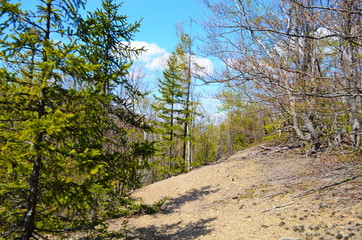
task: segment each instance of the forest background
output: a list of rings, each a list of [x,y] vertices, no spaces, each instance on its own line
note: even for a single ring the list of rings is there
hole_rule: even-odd
[[[157,206],[135,205],[129,197],[129,190],[188,171],[193,168],[210,163],[252,144],[264,141],[275,145],[282,144],[290,148],[299,147],[308,155],[335,152],[347,154],[352,161],[360,158],[361,151],[362,91],[361,62],[362,53],[361,2],[357,0],[337,0],[333,1],[299,0],[263,1],[205,0],[204,5],[208,10],[208,16],[198,22],[206,33],[198,39],[201,53],[217,61],[217,68],[210,71],[193,54],[196,39],[181,26],[177,28],[178,42],[165,60],[165,68],[157,79],[158,89],[154,94],[143,89],[145,74],[141,68],[132,65],[145,49],[133,46],[131,42],[140,27],[140,22],[130,23],[122,11],[122,5],[112,0],[102,0],[102,7],[84,14],[85,1],[77,0],[39,0],[35,8],[26,9],[17,1],[1,0],[0,51],[1,62],[0,107],[0,229],[2,238],[35,239],[46,238],[47,234],[60,235],[69,231],[92,229],[101,232],[107,229],[105,220],[138,210],[153,211]],[[223,87],[216,95],[220,102],[224,118],[216,123],[202,107],[195,82],[222,83]]]

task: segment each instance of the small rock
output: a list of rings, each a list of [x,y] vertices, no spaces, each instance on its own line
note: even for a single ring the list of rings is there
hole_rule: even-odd
[[[298,238],[296,238],[283,237],[278,240],[302,240]]]
[[[330,229],[333,229],[338,225],[334,223],[330,223],[328,224]]]
[[[306,236],[306,240],[313,240],[313,234],[307,234]]]
[[[343,237],[343,235],[339,233],[336,235],[337,240],[338,239],[342,239]]]
[[[300,232],[301,233],[305,231],[305,227],[303,226],[294,226],[293,229],[294,232]]]
[[[279,227],[281,227],[285,225],[286,224],[283,220],[281,223],[280,221]]]
[[[318,224],[319,229],[320,228],[324,228],[325,229],[329,227],[324,223],[320,223],[322,224]]]

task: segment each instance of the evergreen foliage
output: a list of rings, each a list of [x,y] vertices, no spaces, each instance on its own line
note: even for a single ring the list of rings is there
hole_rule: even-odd
[[[191,100],[191,60],[190,53],[191,39],[186,33],[180,34],[180,41],[168,59],[166,68],[163,72],[163,79],[159,79],[159,95],[154,97],[158,103],[153,105],[158,117],[157,126],[161,135],[160,143],[161,159],[158,165],[161,176],[166,177],[189,170],[191,159],[187,159],[191,154],[191,148],[187,148],[192,138],[190,132],[190,127],[197,113],[196,109],[197,103]]]
[[[118,6],[110,0],[103,1],[103,9],[90,14],[86,20],[81,20],[76,9],[85,3],[78,1],[62,1],[58,0],[40,1],[35,12],[23,9],[17,4],[2,0],[0,4],[0,9],[2,14],[0,50],[1,54],[0,113],[0,236],[7,239],[24,239],[41,238],[44,233],[58,234],[77,229],[93,228],[102,223],[104,219],[121,211],[122,207],[126,202],[125,190],[139,186],[138,170],[147,167],[147,158],[155,152],[152,143],[135,139],[129,141],[130,129],[148,129],[140,123],[142,118],[131,111],[125,100],[115,95],[113,90],[121,86],[132,92],[132,88],[124,77],[131,63],[128,59],[131,54],[138,52],[122,46],[121,42],[130,40],[139,25],[127,25],[125,17],[118,15]]]
[[[160,163],[159,164],[161,175],[168,176],[182,172],[184,168],[184,165],[180,156],[180,149],[177,149],[177,143],[179,142],[182,135],[182,124],[185,120],[183,114],[183,109],[185,93],[185,89],[182,81],[182,69],[179,64],[179,59],[176,53],[174,51],[170,56],[167,62],[167,66],[163,73],[164,79],[159,79],[159,90],[160,96],[155,96],[155,98],[158,102],[158,104],[153,104],[154,108],[157,113],[158,121],[157,125],[158,130],[161,135],[160,144],[162,154]]]

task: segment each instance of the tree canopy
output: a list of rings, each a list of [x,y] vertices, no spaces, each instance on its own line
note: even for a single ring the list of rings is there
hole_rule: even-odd
[[[0,50],[1,54],[0,115],[0,207],[0,229],[2,238],[37,239],[48,233],[54,234],[97,226],[105,219],[120,212],[125,202],[125,190],[133,188],[139,184],[138,170],[147,167],[147,157],[153,154],[154,150],[152,143],[138,139],[129,140],[129,129],[149,129],[141,121],[142,117],[131,111],[128,102],[115,94],[114,89],[124,87],[129,93],[135,91],[125,77],[131,63],[130,55],[140,53],[121,44],[131,39],[139,24],[131,25],[127,24],[127,18],[118,13],[120,5],[114,4],[112,0],[103,0],[102,9],[98,9],[83,19],[76,10],[85,2],[52,0],[39,2],[35,11],[23,9],[20,3],[2,0],[0,4],[2,16]]]

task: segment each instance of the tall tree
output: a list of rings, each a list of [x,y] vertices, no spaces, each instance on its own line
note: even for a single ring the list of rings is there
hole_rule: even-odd
[[[140,156],[145,158],[154,151],[147,143],[137,142],[127,143],[127,134],[123,127],[138,123],[136,116],[130,114],[124,119],[113,106],[117,99],[113,92],[129,65],[123,62],[113,71],[107,71],[103,76],[103,58],[96,64],[90,60],[95,52],[87,54],[92,42],[75,34],[80,23],[77,9],[85,2],[77,1],[43,0],[38,3],[36,12],[24,10],[17,4],[2,0],[0,6],[2,15],[0,48],[1,53],[0,116],[0,214],[0,223],[1,237],[8,239],[42,239],[42,233],[55,234],[82,228],[93,227],[101,223],[110,207],[114,210],[122,204],[122,198],[114,193],[117,185],[121,180],[117,174],[121,172],[124,179],[121,185],[133,186],[136,180],[133,170],[146,164],[138,162]],[[126,146],[121,151],[110,146]],[[122,39],[123,35],[111,35],[115,38]],[[114,139],[113,133],[120,134],[120,138]],[[136,30],[126,28],[124,32]],[[104,7],[112,2],[106,1]]]
[[[77,34],[84,43],[80,51],[87,61],[91,64],[101,66],[86,77],[94,84],[98,90],[102,92],[109,98],[111,106],[109,105],[105,106],[104,117],[110,117],[117,120],[109,124],[109,128],[103,133],[110,139],[105,147],[109,152],[108,160],[109,169],[109,173],[115,186],[115,191],[116,195],[123,195],[125,190],[135,187],[141,183],[136,181],[138,170],[147,166],[146,155],[152,152],[152,143],[145,141],[142,137],[131,141],[127,138],[136,128],[142,132],[151,129],[143,122],[143,117],[137,114],[134,107],[135,102],[131,100],[143,96],[135,85],[129,79],[129,69],[132,64],[131,58],[138,55],[143,49],[131,49],[129,42],[138,30],[140,23],[130,24],[127,21],[127,17],[119,14],[120,4],[116,4],[114,0],[103,0],[101,9],[96,9],[94,13],[88,13],[87,18],[80,21]],[[136,156],[143,153],[144,157]]]
[[[237,84],[243,84],[248,81],[252,81],[257,90],[273,112],[279,111],[285,121],[285,131],[294,132],[293,136],[308,145],[312,152],[341,143],[341,136],[351,135],[345,140],[352,139],[353,145],[359,147],[360,124],[357,115],[361,114],[360,87],[360,76],[361,60],[357,53],[361,47],[361,36],[359,32],[361,28],[361,1],[342,1],[288,0],[276,2],[254,1],[205,1],[212,13],[210,21],[206,21],[205,28],[208,33],[209,44],[206,49],[208,53],[218,57],[224,64],[225,68],[215,81],[231,81]],[[346,121],[346,106],[349,113]]]
[[[159,79],[159,90],[160,96],[155,96],[155,98],[160,103],[154,106],[154,108],[157,113],[159,124],[159,129],[162,136],[161,143],[166,154],[164,155],[164,159],[168,162],[165,164],[161,164],[167,166],[166,172],[169,171],[174,171],[178,172],[184,170],[184,164],[179,161],[180,158],[176,148],[177,142],[182,135],[182,124],[184,121],[184,117],[182,114],[183,110],[182,106],[184,105],[185,89],[182,80],[183,71],[179,63],[179,58],[176,52],[173,52],[168,59],[166,68],[163,72],[164,79]]]
[[[191,91],[192,81],[191,69],[192,65],[192,41],[191,36],[183,32],[180,36],[180,42],[177,47],[176,50],[180,60],[180,66],[184,71],[183,75],[183,79],[185,87],[185,99],[183,109],[184,107],[184,115],[185,119],[184,124],[184,131],[183,135],[184,139],[183,146],[183,157],[187,170],[191,169],[192,156],[191,141],[191,136],[190,132],[192,124],[193,119],[195,114],[195,103],[191,102],[192,89]]]
[[[167,66],[163,73],[164,79],[159,79],[159,88],[160,96],[156,96],[156,100],[160,102],[159,106],[154,106],[161,123],[161,126],[167,139],[169,150],[169,155],[173,161],[179,162],[181,157],[183,163],[176,164],[181,172],[186,171],[191,169],[192,155],[191,141],[192,137],[191,131],[193,122],[197,113],[196,109],[197,103],[192,98],[192,66],[193,66],[191,50],[192,40],[188,34],[181,32],[179,41],[167,62]]]

